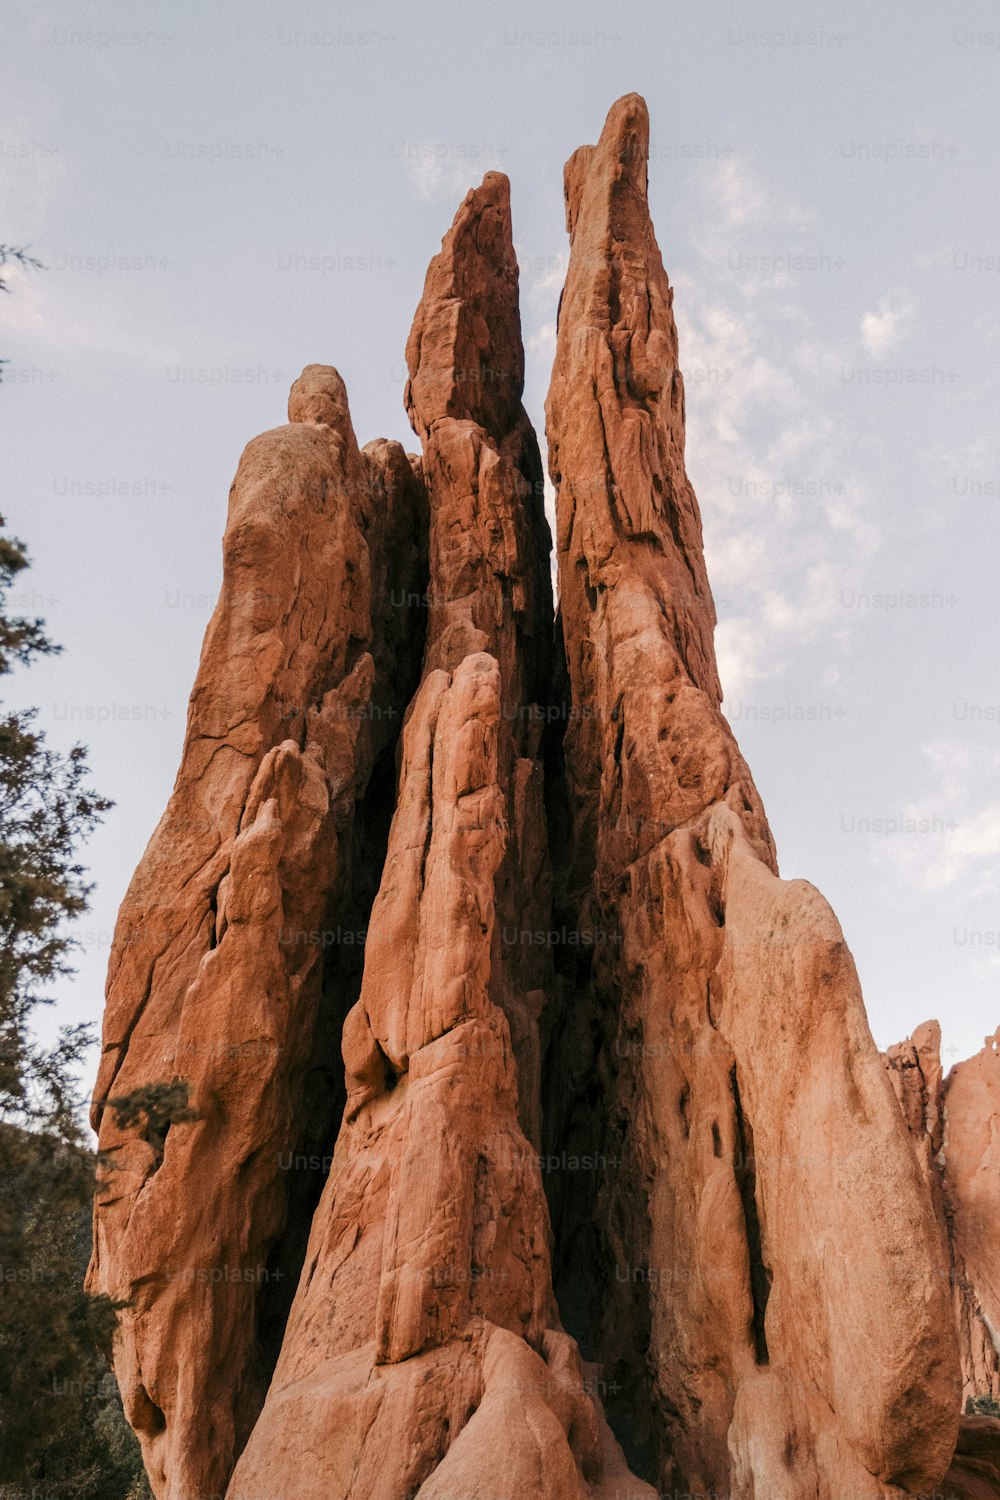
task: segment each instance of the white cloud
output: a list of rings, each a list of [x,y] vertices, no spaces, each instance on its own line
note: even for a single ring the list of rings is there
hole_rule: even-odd
[[[698,204],[686,217],[695,258],[674,280],[688,423],[688,467],[704,516],[707,559],[720,619],[715,642],[726,696],[736,698],[753,682],[783,677],[808,654],[810,671],[819,676],[841,657],[851,638],[838,597],[845,569],[865,564],[880,544],[870,498],[879,488],[862,467],[858,443],[831,413],[830,400],[851,353],[851,329],[831,339],[816,329],[812,307],[813,286],[808,277],[774,273],[774,265],[789,261],[790,241],[809,244],[810,209],[781,198],[753,170],[729,160],[702,177]]]
[[[887,840],[878,846],[878,857],[913,884],[932,891],[961,887],[961,895],[970,902],[994,896],[1000,891],[1000,874],[996,863],[1000,856],[1000,753],[966,741],[942,740],[920,746],[928,765],[926,787],[921,796],[904,804],[903,815],[921,831]]]
[[[568,249],[561,249],[552,253],[538,254],[522,243],[515,241],[515,250],[519,267],[522,301],[528,300],[537,305],[548,306],[556,304],[565,282],[569,259]]]
[[[773,225],[778,224],[801,227],[811,222],[812,215],[808,210],[768,188],[756,172],[743,161],[728,157],[720,162],[708,180],[709,191],[727,229],[740,229],[753,225]]]
[[[554,357],[556,346],[556,321],[549,321],[544,324],[527,338],[526,347],[529,354],[536,357]]]
[[[480,147],[466,149],[443,142],[422,141],[407,143],[403,160],[412,196],[421,201],[448,201],[456,208],[469,190],[479,185],[487,171],[503,169],[502,148],[497,147],[495,160],[486,155]]]
[[[866,351],[874,357],[881,357],[905,337],[912,327],[914,308],[901,294],[881,298],[876,311],[865,313],[861,321],[861,339]]]

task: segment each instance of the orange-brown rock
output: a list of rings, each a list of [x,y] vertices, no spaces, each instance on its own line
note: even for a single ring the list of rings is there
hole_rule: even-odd
[[[647,204],[648,119],[642,99],[629,94],[612,108],[599,143],[575,152],[564,177],[571,252],[546,413],[556,496],[560,609],[554,618],[539,448],[522,404],[524,364],[507,178],[492,172],[467,196],[429,269],[407,346],[406,405],[422,457],[382,440],[358,449],[340,376],[310,365],[290,393],[289,424],[249,444],[231,494],[221,597],[204,644],[177,786],[123,903],[112,959],[95,1115],[106,1160],[89,1284],[122,1304],[115,1365],[157,1500],[413,1500],[843,1500],[1000,1496],[996,1421],[960,1411],[961,1394],[997,1394],[997,1041],[943,1080],[933,1025],[881,1059],[870,1036],[856,970],[834,913],[809,883],[782,880],[762,802],[723,713],[698,505],[685,471],[685,394],[671,296]],[[193,1108],[162,1123],[122,1113],[115,1102],[166,1083]]]
[[[589,1066],[602,1085],[605,1152],[621,1161],[592,1206],[601,1227],[589,1282],[603,1292],[585,1331],[645,1417],[651,1472],[695,1493],[825,1497],[930,1490],[946,1471],[957,1429],[957,1361],[935,1217],[866,1021],[855,969],[833,912],[807,883],[779,881],[762,805],[721,711],[698,507],[684,470],[684,396],[669,287],[650,222],[646,192],[648,121],[643,101],[631,94],[613,106],[598,146],[580,148],[565,168],[571,251],[547,410],[551,476],[557,489],[559,592],[573,704],[564,748],[575,831],[565,888],[569,919],[597,933],[584,994],[602,1049]],[[567,1041],[568,1066],[588,1070],[572,1026]],[[556,1290],[581,1269],[556,1265]],[[568,1231],[557,1214],[556,1245]]]
[[[585,1387],[579,1354],[559,1326],[551,1288],[548,1214],[538,1157],[524,1130],[539,1132],[539,1016],[552,981],[543,957],[531,963],[501,931],[501,914],[548,921],[539,692],[545,686],[551,602],[537,450],[520,403],[523,368],[507,180],[491,173],[467,198],[429,271],[409,346],[408,407],[422,442],[430,516],[429,614],[423,677],[404,730],[398,795],[381,885],[373,910],[360,997],[343,1028],[348,1100],[328,1182],[315,1216],[303,1274],[266,1405],[230,1485],[231,1500],[265,1500],[282,1484],[299,1496],[392,1497],[415,1494],[458,1500],[488,1482],[496,1496],[598,1496],[608,1474],[629,1474]],[[649,1490],[632,1479],[636,1500]]]
[[[1000,1403],[1000,1268],[995,1247],[1000,1243],[1000,1060],[998,1036],[987,1038],[981,1052],[954,1066],[944,1078],[940,1059],[941,1027],[933,1020],[917,1028],[911,1038],[890,1048],[884,1057],[948,1245],[948,1272],[961,1359],[963,1403],[985,1398]]]
[[[230,497],[221,594],[203,649],[175,791],[125,897],[113,946],[94,1120],[110,1167],[96,1205],[90,1288],[124,1303],[115,1363],[127,1415],[138,1433],[156,1495],[176,1500],[220,1492],[261,1408],[274,1352],[267,1347],[269,1322],[287,1298],[287,1193],[282,1161],[329,1128],[329,1101],[314,1098],[316,1069],[329,1064],[330,1043],[316,1029],[324,1008],[324,958],[351,885],[356,812],[400,704],[392,673],[376,674],[376,661],[391,655],[397,674],[412,660],[412,622],[372,591],[373,579],[419,595],[425,587],[421,551],[422,489],[397,444],[358,452],[341,379],[334,370],[310,365],[291,390],[288,424],[253,441],[243,455]],[[177,1078],[189,1082],[196,1121],[171,1125],[162,1144],[119,1126],[106,1101]]]
[[[525,371],[518,305],[518,274],[511,233],[509,181],[503,174],[491,172],[461,206],[440,253],[432,260],[407,345],[407,410],[424,449],[424,473],[430,499],[431,586],[425,668],[453,669],[469,651],[484,648],[494,653],[500,668],[498,775],[507,808],[507,845],[496,883],[497,917],[489,993],[508,1017],[520,1081],[518,1093],[523,1128],[535,1146],[540,1145],[540,1046],[538,1020],[554,981],[549,948],[520,939],[549,922],[551,893],[540,747],[550,693],[552,644],[551,541],[543,509],[542,467],[536,437],[520,401]]]
[[[945,1198],[956,1269],[956,1294],[961,1310],[959,1325],[966,1399],[985,1395],[1000,1403],[1000,1122],[1000,1033],[987,1038],[981,1051],[951,1069],[943,1089],[944,1136],[942,1150]]]
[[[940,1492],[944,1500],[994,1500],[1000,1490],[1000,1420],[995,1417],[967,1416],[961,1422],[955,1454],[950,1467],[941,1485]]]

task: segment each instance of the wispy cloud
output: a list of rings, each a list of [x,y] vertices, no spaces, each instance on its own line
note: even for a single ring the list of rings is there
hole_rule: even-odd
[[[865,350],[874,357],[879,358],[904,339],[912,327],[914,315],[914,309],[901,292],[880,299],[877,310],[863,314],[861,321],[861,340]]]
[[[529,353],[534,356],[550,358],[554,357],[556,346],[556,324],[553,320],[545,323],[528,337],[526,347]]]
[[[919,795],[904,804],[904,816],[915,828],[928,830],[926,836],[885,840],[877,846],[876,858],[914,885],[930,891],[954,888],[969,903],[1000,895],[1000,752],[959,739],[943,739],[920,746],[925,763],[924,785]]]
[[[723,684],[729,697],[743,693],[753,681],[783,675],[799,654],[822,642],[821,674],[850,637],[838,600],[842,574],[878,549],[880,534],[869,503],[873,480],[859,466],[857,448],[831,415],[830,393],[850,352],[850,330],[831,340],[815,327],[803,280],[808,270],[836,273],[840,263],[811,244],[813,211],[770,189],[755,171],[732,160],[706,170],[688,226],[696,260],[675,276],[682,368],[687,389],[688,463],[705,519],[706,551],[720,618],[716,641]]]
[[[420,201],[445,201],[457,207],[466,193],[479,184],[488,170],[504,170],[504,148],[483,143],[460,144],[428,141],[402,143],[400,150],[411,196]]]
[[[760,225],[782,225],[803,228],[811,224],[814,216],[811,210],[778,193],[767,185],[756,171],[745,161],[730,156],[712,167],[708,175],[709,191],[726,228],[738,230]]]

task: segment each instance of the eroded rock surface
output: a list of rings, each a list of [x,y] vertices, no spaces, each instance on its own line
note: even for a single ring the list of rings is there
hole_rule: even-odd
[[[936,1021],[918,1027],[907,1041],[889,1048],[885,1060],[947,1244],[948,1276],[961,1358],[963,1403],[985,1398],[1000,1402],[1000,1267],[996,1248],[1000,1243],[1000,1051],[1000,1037],[988,1037],[980,1052],[955,1066],[944,1076],[940,1057],[941,1031]]]
[[[992,1419],[959,1416],[961,1394],[997,1393],[996,1042],[943,1080],[933,1026],[881,1059],[870,1036],[855,968],[833,911],[806,881],[782,881],[762,802],[723,713],[699,510],[684,467],[684,391],[670,289],[648,212],[646,105],[628,94],[565,169],[571,251],[547,413],[561,603],[554,619],[539,448],[522,404],[524,364],[507,178],[492,172],[468,194],[430,267],[408,342],[406,404],[422,456],[380,439],[359,450],[339,375],[310,365],[290,393],[289,423],[248,445],[230,497],[222,594],[205,641],[176,788],[124,901],[112,957],[95,1117],[108,1163],[96,1211],[90,1285],[122,1303],[115,1365],[158,1500],[275,1500],[654,1500],[657,1493],[746,1500],[885,1500],[910,1494],[1000,1495]],[[188,1087],[194,1119],[120,1124],[115,1100],[164,1084]]]
[[[548,1213],[538,1160],[540,1043],[537,1024],[552,986],[548,949],[525,953],[515,934],[549,922],[549,900],[538,695],[547,685],[551,606],[538,451],[520,403],[523,368],[507,180],[493,173],[465,201],[429,273],[408,346],[408,409],[422,441],[430,517],[430,578],[424,673],[405,725],[396,809],[381,886],[374,905],[360,998],[344,1025],[347,1108],[268,1401],[229,1490],[238,1500],[266,1500],[280,1480],[301,1495],[462,1497],[489,1483],[495,1495],[600,1495],[606,1466],[629,1475],[585,1385],[579,1353],[560,1327],[551,1287]],[[318,1426],[324,1437],[303,1447],[301,1434]],[[630,1479],[637,1500],[648,1488]]]
[[[566,1066],[599,1078],[605,1104],[587,1141],[585,1121],[567,1120],[568,1137],[617,1161],[590,1210],[601,1229],[589,1259],[556,1266],[556,1285],[589,1275],[590,1340],[626,1388],[629,1407],[646,1410],[652,1471],[698,1493],[821,1495],[882,1493],[881,1485],[930,1490],[946,1470],[957,1428],[957,1361],[935,1217],[869,1029],[852,960],[832,911],[806,882],[780,882],[761,802],[723,715],[712,641],[714,612],[703,562],[699,511],[684,469],[684,395],[669,287],[650,222],[646,194],[648,123],[644,102],[632,94],[613,107],[598,145],[577,150],[565,169],[571,252],[547,411],[551,477],[557,489],[559,595],[573,703],[564,747],[575,833],[564,886],[568,920],[597,934],[586,984],[575,1004],[589,1006],[600,1049],[589,1061],[570,1022]],[[557,1216],[556,1243],[572,1238]]]
[[[221,1492],[262,1405],[273,1356],[266,1346],[269,1313],[297,1266],[282,1254],[289,1181],[283,1162],[330,1129],[330,1101],[315,1097],[313,1073],[332,1050],[316,1026],[323,1007],[323,959],[352,882],[354,819],[391,725],[403,709],[392,673],[376,677],[376,659],[388,657],[405,670],[416,623],[372,595],[373,574],[419,596],[425,587],[421,518],[424,491],[397,444],[359,452],[337,371],[310,365],[291,390],[288,423],[249,444],[231,490],[221,595],[205,639],[175,791],[123,902],[112,953],[94,1122],[110,1167],[97,1200],[90,1288],[125,1303],[115,1363],[127,1414],[140,1436],[151,1482],[169,1500]],[[178,1078],[188,1081],[196,1121],[170,1125],[162,1142],[119,1126],[107,1101]]]

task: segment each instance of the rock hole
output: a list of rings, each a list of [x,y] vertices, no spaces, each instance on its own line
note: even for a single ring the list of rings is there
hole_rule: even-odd
[[[132,1424],[136,1431],[150,1438],[155,1437],[166,1430],[166,1419],[163,1411],[150,1397],[145,1387],[140,1384],[137,1391],[130,1416]]]

